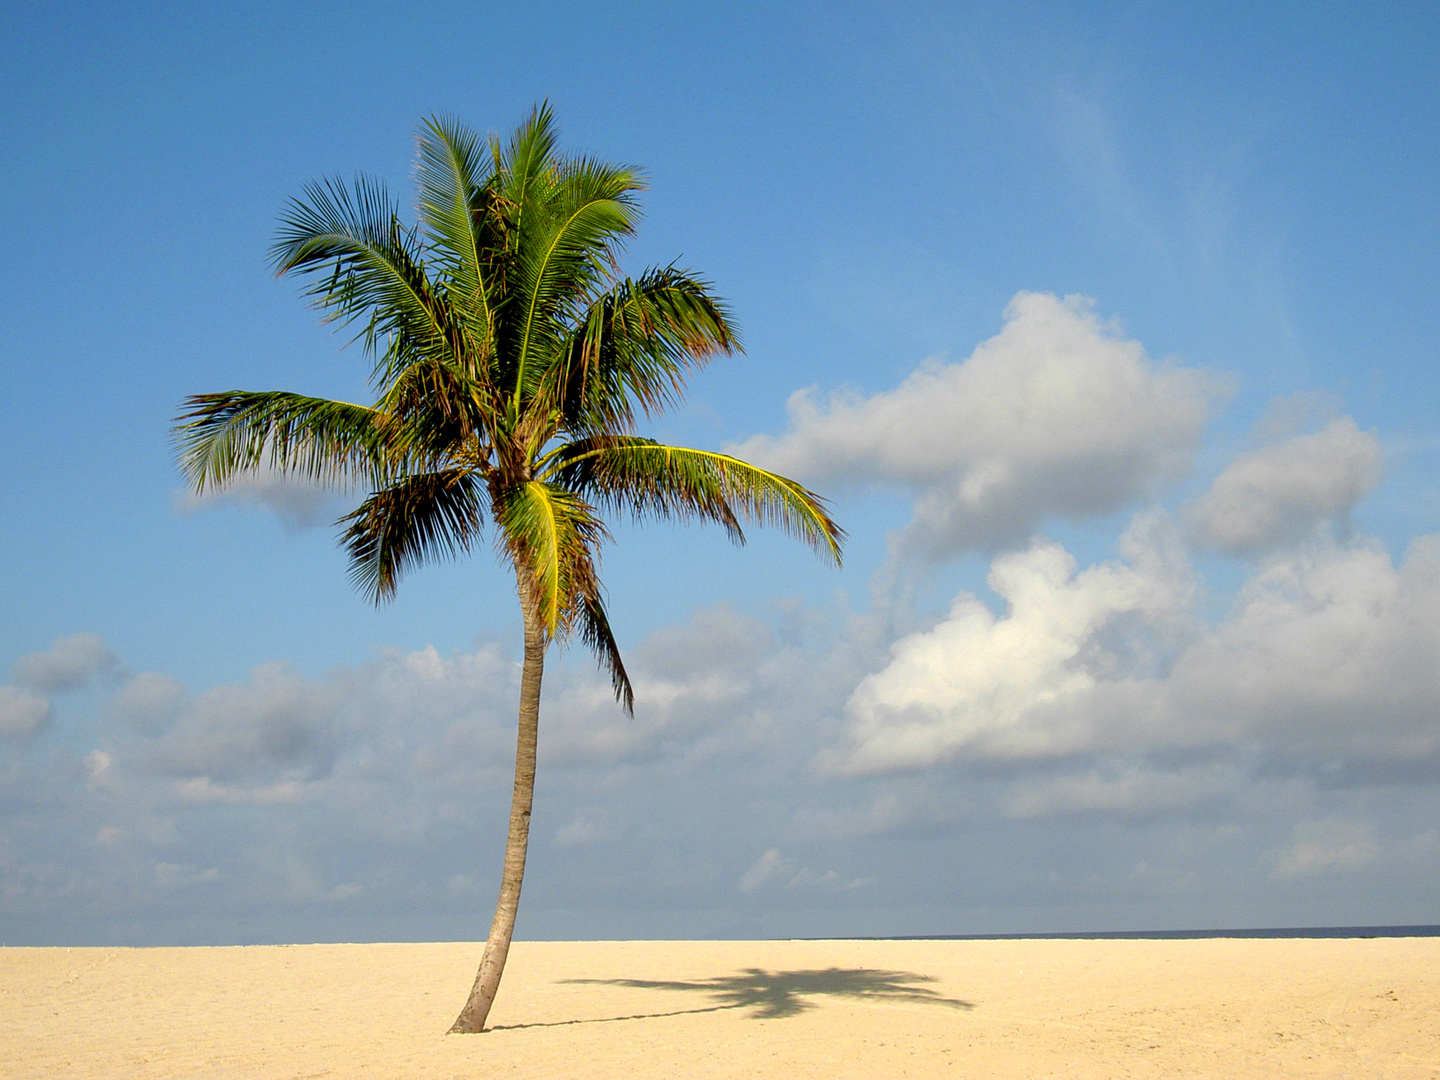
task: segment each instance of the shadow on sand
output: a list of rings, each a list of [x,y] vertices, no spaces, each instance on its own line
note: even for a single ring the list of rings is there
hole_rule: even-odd
[[[957,1009],[974,1008],[971,1002],[945,997],[924,984],[937,981],[928,975],[898,971],[834,967],[821,969],[770,972],[755,967],[733,975],[690,981],[623,979],[569,979],[566,983],[682,992],[706,996],[712,1004],[687,1009],[597,1018],[494,1026],[494,1030],[558,1026],[667,1017],[745,1008],[753,1019],[776,1019],[794,1016],[817,1006],[813,999],[824,996],[936,1005]]]

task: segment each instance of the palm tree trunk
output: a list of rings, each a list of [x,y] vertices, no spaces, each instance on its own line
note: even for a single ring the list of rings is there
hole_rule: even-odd
[[[538,612],[522,590],[521,601],[525,627],[524,660],[522,672],[514,788],[500,892],[489,936],[469,998],[449,1033],[482,1033],[502,976],[514,928],[525,867],[535,778],[539,707],[544,658],[547,641]]]

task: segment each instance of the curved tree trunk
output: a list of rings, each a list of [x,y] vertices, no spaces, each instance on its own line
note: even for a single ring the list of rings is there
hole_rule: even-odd
[[[450,1029],[450,1033],[481,1033],[499,986],[514,929],[526,860],[536,766],[539,707],[544,657],[547,641],[538,613],[529,599],[522,594],[525,635],[514,786],[500,893],[485,950],[467,1002]]]

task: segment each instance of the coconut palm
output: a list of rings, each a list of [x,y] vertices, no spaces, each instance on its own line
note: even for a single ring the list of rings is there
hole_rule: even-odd
[[[193,489],[202,493],[263,469],[307,480],[360,486],[369,496],[339,523],[355,584],[377,603],[392,597],[404,572],[425,562],[469,552],[489,527],[496,551],[515,576],[524,631],[515,781],[499,899],[473,990],[451,1031],[482,1032],[505,965],[522,886],[533,793],[541,683],[547,647],[575,635],[598,656],[625,711],[633,712],[633,691],[608,622],[597,568],[599,548],[609,537],[601,514],[717,522],[739,543],[743,524],[777,524],[838,564],[843,534],[817,496],[799,484],[720,453],[668,446],[636,434],[637,422],[677,403],[689,375],[712,358],[740,348],[729,314],[705,281],[672,265],[622,277],[617,259],[639,220],[639,173],[590,158],[559,155],[551,110],[541,104],[508,140],[482,139],[452,119],[431,118],[417,132],[418,221],[407,225],[380,182],[314,182],[285,211],[272,255],[277,272],[310,274],[306,293],[329,320],[353,325],[373,364],[374,403],[367,406],[280,392],[233,391],[189,397],[175,427],[181,465]]]

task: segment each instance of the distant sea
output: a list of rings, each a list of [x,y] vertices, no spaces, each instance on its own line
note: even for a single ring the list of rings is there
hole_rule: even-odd
[[[1048,933],[967,934],[940,934],[866,938],[860,940],[1096,940],[1177,940],[1223,938],[1353,938],[1440,937],[1440,925],[1297,927],[1220,929],[1111,931]]]

